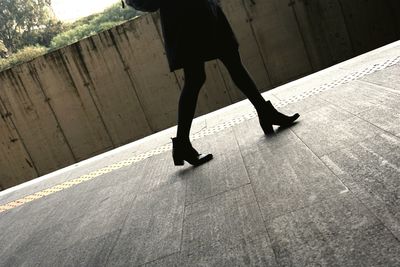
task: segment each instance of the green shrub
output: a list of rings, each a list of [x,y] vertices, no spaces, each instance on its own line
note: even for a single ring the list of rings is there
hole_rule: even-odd
[[[0,59],[0,71],[11,67],[18,64],[29,61],[44,54],[48,51],[48,48],[41,46],[36,45],[38,46],[28,46],[12,54],[7,58]]]
[[[7,57],[8,51],[8,50],[4,44],[2,40],[0,40],[0,58],[4,58]]]
[[[32,30],[28,32],[24,32],[21,37],[21,42],[16,46],[17,50],[24,47],[29,46],[39,45],[49,47],[53,38],[66,30],[64,25],[62,22],[58,21],[49,21],[46,25],[46,27],[43,27]]]
[[[91,23],[98,24],[100,24],[106,22],[121,22],[126,21],[139,15],[143,14],[143,13],[134,9],[130,8],[124,8],[126,9],[121,8],[121,4],[120,3],[116,3],[95,16],[91,19]]]
[[[58,48],[69,45],[78,41],[91,35],[96,34],[96,31],[94,25],[88,24],[84,25],[81,25],[69,30],[57,35],[52,39],[50,47],[54,49],[54,48]]]
[[[100,13],[91,15],[78,20],[70,24],[65,26],[67,30],[55,36],[52,40],[50,45],[51,49],[55,49],[69,45],[90,36],[111,28],[143,13],[141,13],[131,8],[122,9],[120,3],[116,3],[109,8]]]
[[[107,30],[116,26],[124,22],[122,21],[117,21],[113,22],[109,21],[111,22],[105,22],[100,24],[97,29],[99,33],[100,32],[106,30]]]

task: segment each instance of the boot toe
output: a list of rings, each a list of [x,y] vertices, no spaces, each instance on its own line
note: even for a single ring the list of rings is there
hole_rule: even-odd
[[[292,118],[292,123],[297,120],[300,116],[300,115],[301,114],[297,113],[293,115]]]
[[[293,124],[300,116],[301,115],[297,113],[289,117],[288,117],[283,123],[277,124],[280,125],[280,127],[287,127]]]
[[[213,155],[212,154],[202,155],[201,153],[198,157],[198,160],[192,165],[198,166],[203,164],[213,159]]]

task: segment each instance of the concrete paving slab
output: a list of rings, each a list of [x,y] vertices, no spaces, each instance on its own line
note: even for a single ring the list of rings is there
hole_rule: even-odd
[[[175,168],[171,159],[171,152],[167,152],[157,155],[145,160],[146,164],[143,170],[137,171],[132,168],[127,173],[131,175],[123,186],[127,190],[133,194],[142,194],[153,191],[161,190],[161,188],[177,183],[183,184],[181,186],[186,186],[184,177],[179,175],[179,170]]]
[[[343,70],[337,65],[305,77],[287,84],[281,86],[271,91],[272,95],[276,97],[277,99],[282,100],[290,98],[294,96],[303,94],[315,88],[319,88],[325,85],[333,83],[337,81],[350,74],[348,70]],[[329,71],[329,75],[325,75],[328,73]]]
[[[292,128],[294,133],[318,156],[325,155],[355,143],[362,140],[373,136],[381,132],[381,130],[375,126],[333,105],[326,105],[326,106],[308,113],[301,117],[301,121],[296,126]]]
[[[262,218],[253,192],[251,186],[245,186],[237,189],[208,199],[204,201],[189,205],[185,208],[185,213],[182,250],[193,252],[199,247],[218,242],[232,243],[241,238],[253,240],[261,235],[265,235],[266,233]]]
[[[351,190],[362,198],[369,193],[377,194],[388,200],[389,195],[385,197],[386,194],[394,193],[393,200],[397,198],[397,190],[400,186],[400,182],[397,178],[400,174],[399,168],[400,154],[400,139],[390,136],[386,134],[382,134],[366,140],[348,148],[341,150],[335,152],[322,158],[331,169],[346,183]]]
[[[288,129],[272,137],[266,138],[264,136],[251,133],[258,122],[255,120],[251,120],[235,128],[235,132],[240,146],[241,152],[265,220],[268,221],[274,218],[293,211],[303,208],[326,198],[335,197],[342,192],[348,190],[341,182],[312,152],[308,147],[301,142],[293,132]]]
[[[389,67],[383,72],[382,71],[378,72],[372,74],[362,78],[363,81],[367,81],[368,82],[386,87],[400,92],[399,74],[400,72],[400,64],[396,64],[396,65]]]
[[[53,257],[44,257],[40,262],[39,266],[104,266],[106,263],[115,242],[118,237],[119,231],[113,232],[97,237],[89,239],[85,239],[81,241],[78,241],[69,247],[62,249],[57,250],[57,249],[52,248],[45,254],[52,254]]]
[[[324,107],[329,104],[329,103],[318,96],[311,96],[307,98],[284,106],[279,109],[280,111],[281,112],[287,115],[291,115],[297,113],[301,115],[299,122],[303,120],[303,116],[310,112],[312,112]]]
[[[0,242],[0,258],[7,258],[6,255],[13,256],[15,250],[24,244],[35,235],[39,232],[43,234],[43,230],[52,226],[54,222],[59,223],[57,209],[58,203],[50,201],[47,199],[41,199],[34,202],[28,203],[22,206],[9,211],[0,216],[0,238],[3,242]],[[45,240],[49,235],[45,235],[42,240]],[[0,264],[0,266],[6,266],[1,264]],[[52,243],[49,239],[48,242]]]
[[[200,265],[202,261],[205,264],[228,266],[230,262],[234,265],[238,266],[241,261],[246,261],[246,257],[249,264],[256,265],[257,262],[265,262],[267,266],[274,265],[275,262],[272,250],[269,245],[268,236],[262,218],[260,211],[251,186],[247,185],[234,190],[230,191],[191,205],[188,205],[185,210],[185,214],[181,254],[181,260],[190,266],[189,262]]]
[[[210,246],[200,247],[191,253],[184,251],[180,253],[174,254],[144,265],[147,266],[174,266],[178,267],[183,266],[222,266],[226,267],[237,266],[277,266],[277,265],[269,244],[265,237],[260,237],[259,239],[253,240],[247,240],[243,239],[231,246],[226,246],[226,244],[218,242],[211,244]]]
[[[146,172],[149,168],[150,164],[154,161],[151,157],[143,160],[140,164],[134,164],[124,167],[115,170],[109,173],[104,174],[94,179],[78,185],[75,191],[77,191],[77,194],[82,195],[87,194],[92,192],[100,191],[106,188],[115,188],[115,190],[122,190],[120,195],[124,194],[125,195],[131,194],[136,195],[140,193],[139,187],[138,187],[141,182],[146,179],[147,174]]]
[[[26,214],[28,216],[22,216],[21,212],[16,211],[12,213],[11,212],[2,216],[0,221],[1,227],[0,237],[2,241],[0,244],[0,266],[14,266],[19,265],[5,265],[5,262],[11,262],[16,261],[21,263],[28,260],[29,256],[21,257],[17,251],[18,249],[25,246],[25,250],[31,244],[31,240],[36,236],[35,242],[40,242],[44,243],[51,241],[47,240],[48,236],[42,234],[40,227],[47,223],[46,219],[51,217],[51,209],[36,209],[33,212]],[[37,263],[38,263],[38,259],[30,259]],[[38,248],[34,247],[31,249],[37,250]],[[40,252],[43,250],[40,247]],[[38,237],[38,232],[40,233]],[[30,254],[34,255],[35,253]]]
[[[400,203],[399,198],[400,178],[400,139],[386,134],[381,134],[350,147],[323,157],[324,162],[329,166],[361,201],[373,213],[400,239]]]
[[[267,227],[270,233],[273,246],[278,261],[281,266],[395,266],[400,263],[400,245],[397,239],[350,193],[340,195],[335,199],[327,200],[308,207],[274,219]]]
[[[123,217],[127,211],[126,209],[120,210],[122,207],[132,204],[136,196],[131,194],[127,191],[121,191],[121,186],[117,184],[117,185],[89,191],[84,190],[85,185],[79,185],[72,189],[54,194],[47,197],[49,202],[54,203],[55,207],[51,218],[48,219],[49,223],[60,223],[64,221],[68,221],[85,216],[88,214],[92,215],[92,219],[96,219],[96,216],[93,217],[93,215],[103,210],[109,215],[108,220],[112,217],[113,212],[118,210],[122,213],[118,214]]]
[[[86,240],[97,238],[101,236],[106,235],[110,233],[116,233],[122,229],[123,227],[129,211],[132,207],[133,203],[122,204],[117,201],[108,198],[104,198],[99,205],[94,209],[86,213],[82,216],[78,218],[74,228],[74,232],[70,233],[64,241],[66,243],[75,243]]]
[[[352,82],[341,86],[333,90],[325,91],[317,96],[321,98],[329,103],[355,115],[366,112],[378,107],[395,108],[400,104],[396,99],[398,96],[390,91],[384,90],[380,87],[373,84],[357,81]],[[364,115],[363,118],[368,119]]]
[[[198,149],[199,153],[213,153],[215,158],[205,165],[194,168],[188,168],[180,170],[180,176],[187,181],[186,193],[187,192],[186,204],[190,204],[196,202],[223,192],[231,190],[246,184],[250,183],[234,134],[232,130],[226,130],[214,135],[209,136],[205,142],[194,142],[193,145]]]
[[[371,109],[358,114],[359,117],[369,122],[379,128],[390,133],[399,137],[400,135],[400,101],[399,97],[393,96],[393,98],[385,104],[376,105],[375,107]]]
[[[108,266],[124,266],[139,265],[179,251],[181,242],[182,225],[183,221],[185,189],[181,183],[176,183],[157,191],[146,193],[137,197],[130,211],[120,235],[110,256],[108,262]]]
[[[14,242],[16,240],[8,239],[9,243],[7,247],[2,249],[0,260],[0,266],[39,266],[42,259],[46,256],[48,250],[50,242],[53,246],[57,241],[57,236],[51,232],[53,231],[43,230],[41,231],[36,231],[26,234],[18,236],[18,242]]]

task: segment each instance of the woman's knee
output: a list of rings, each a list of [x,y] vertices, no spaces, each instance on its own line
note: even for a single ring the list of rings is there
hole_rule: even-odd
[[[199,73],[198,74],[196,77],[193,82],[199,87],[202,87],[204,84],[206,80],[206,76],[205,71],[203,71]]]
[[[203,67],[197,68],[185,68],[184,71],[185,83],[185,87],[190,87],[194,88],[199,89],[202,87],[206,80],[206,76],[204,68],[204,64]]]
[[[246,72],[246,69],[241,60],[240,55],[238,52],[239,51],[236,51],[232,52],[226,53],[219,58],[225,66],[229,73],[234,77],[239,75],[239,76]]]

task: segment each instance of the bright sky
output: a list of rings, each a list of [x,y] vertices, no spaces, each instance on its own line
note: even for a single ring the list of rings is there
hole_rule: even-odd
[[[111,5],[116,2],[120,2],[120,0],[94,0],[96,1],[90,0],[52,0],[52,6],[57,18],[63,21],[73,21],[79,18],[103,11],[103,10]]]

